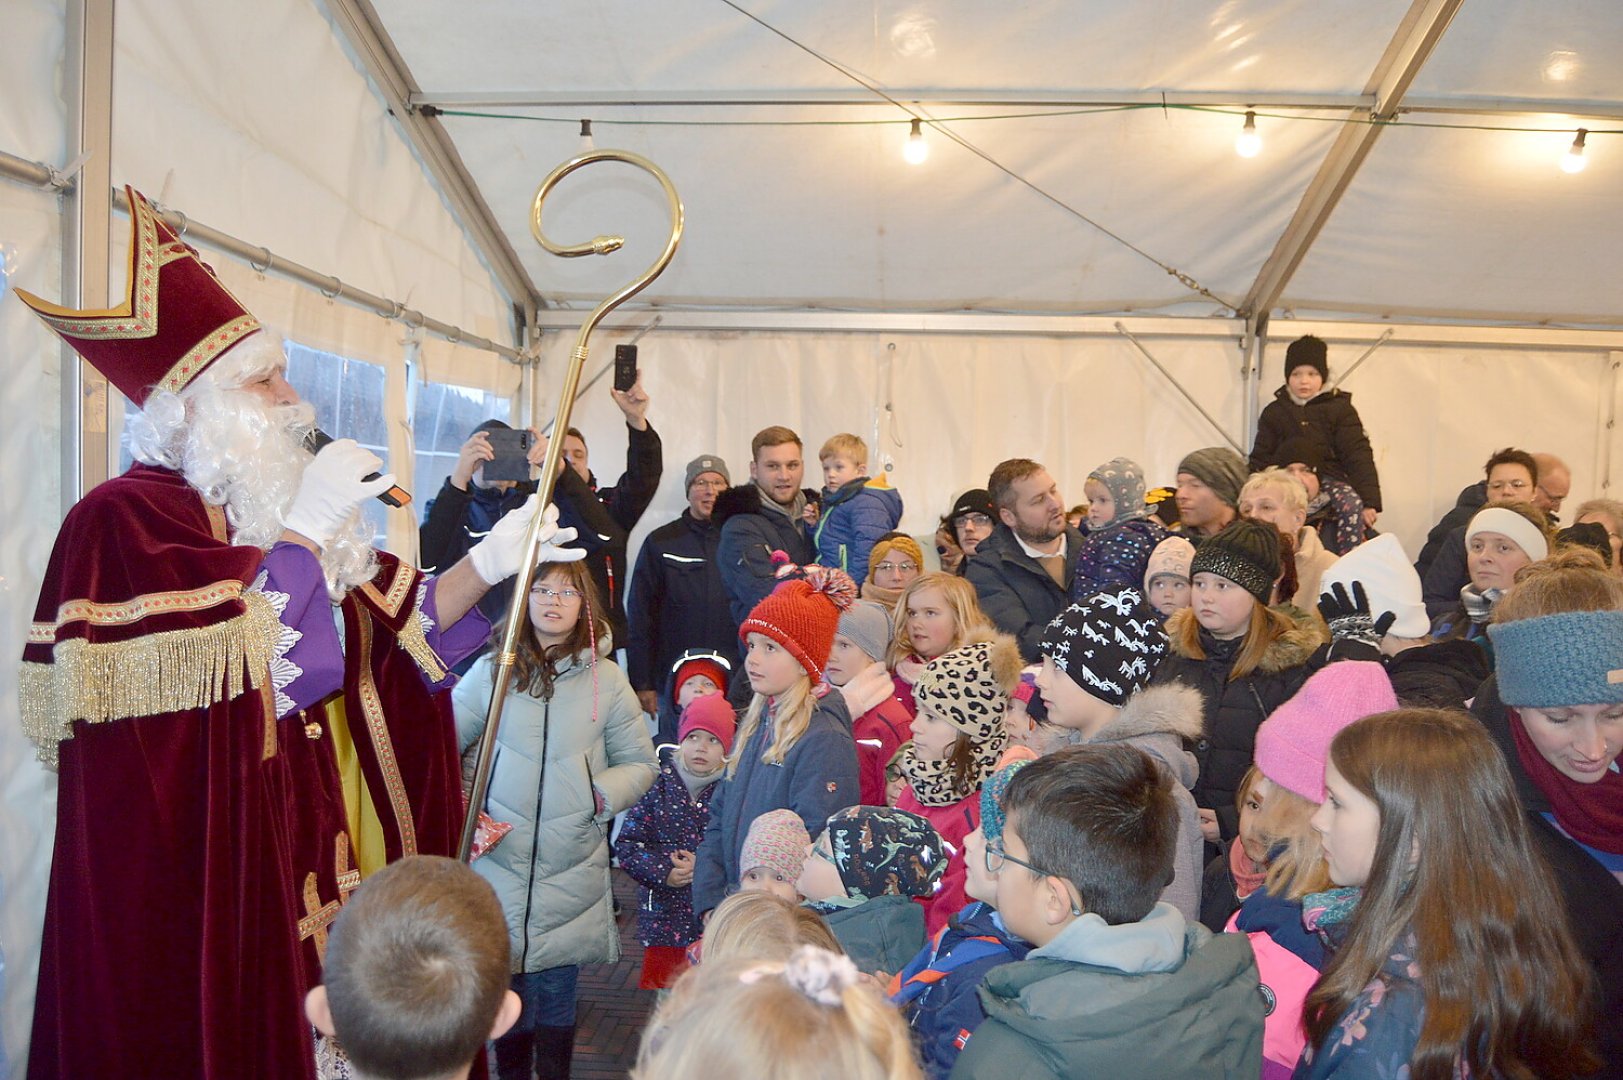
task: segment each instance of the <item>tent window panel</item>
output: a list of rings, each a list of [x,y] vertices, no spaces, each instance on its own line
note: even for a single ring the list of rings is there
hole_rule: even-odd
[[[428,499],[438,492],[455,467],[462,445],[477,426],[490,418],[512,423],[512,402],[510,398],[482,389],[452,384],[425,382],[417,388],[413,425],[413,441],[416,449],[415,482],[423,497],[418,504],[425,515]]]
[[[288,363],[287,378],[303,399],[313,406],[318,426],[335,438],[350,438],[382,459],[388,469],[389,453],[386,410],[386,371],[382,366],[311,348],[290,340],[287,344]],[[387,533],[387,507],[373,498],[363,504],[364,515],[373,524],[380,542]]]

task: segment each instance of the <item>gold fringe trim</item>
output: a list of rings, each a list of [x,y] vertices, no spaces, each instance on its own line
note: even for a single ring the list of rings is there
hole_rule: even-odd
[[[281,628],[273,607],[260,592],[244,593],[245,613],[209,627],[155,633],[123,642],[94,644],[76,638],[56,643],[51,664],[23,664],[21,688],[23,724],[42,762],[53,769],[57,768],[60,742],[72,737],[72,721],[81,719],[96,723],[207,707],[270,684],[269,665]]]

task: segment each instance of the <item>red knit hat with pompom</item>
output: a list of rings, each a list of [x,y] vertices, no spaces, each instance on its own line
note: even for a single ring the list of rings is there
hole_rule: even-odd
[[[822,680],[824,667],[831,651],[841,613],[850,607],[857,597],[857,587],[849,575],[840,570],[818,566],[779,570],[803,575],[781,581],[770,595],[755,606],[739,628],[740,639],[746,641],[749,633],[759,633],[771,638],[791,653],[815,684]]]

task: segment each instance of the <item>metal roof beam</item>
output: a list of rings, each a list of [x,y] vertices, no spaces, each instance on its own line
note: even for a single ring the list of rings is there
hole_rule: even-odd
[[[410,100],[420,90],[387,34],[370,0],[323,0],[337,27],[358,57],[407,138],[450,203],[451,209],[515,306],[530,301],[541,302],[537,290],[467,170],[448,133],[437,119],[420,111]]]
[[[1390,119],[1464,0],[1415,0],[1377,66],[1365,93],[1373,94],[1374,106],[1369,112],[1352,111],[1323,162],[1307,188],[1292,217],[1241,305],[1242,315],[1264,314],[1272,310],[1386,125],[1368,123],[1369,118]]]

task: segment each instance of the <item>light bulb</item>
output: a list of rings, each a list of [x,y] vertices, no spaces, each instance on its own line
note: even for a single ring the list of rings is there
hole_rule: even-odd
[[[580,120],[579,147],[581,153],[589,153],[596,150],[592,132],[592,122],[588,119]]]
[[[904,146],[903,157],[909,164],[918,165],[927,160],[929,153],[928,144],[924,141],[921,128],[921,121],[916,118],[911,121],[910,133]]]
[[[1582,171],[1588,162],[1585,156],[1585,144],[1587,129],[1579,128],[1573,142],[1561,160],[1560,164],[1563,171],[1569,174],[1575,174]]]
[[[1254,111],[1246,111],[1242,133],[1236,138],[1235,149],[1238,155],[1245,158],[1255,157],[1260,151],[1262,143],[1256,128]]]

